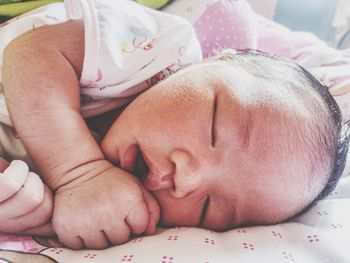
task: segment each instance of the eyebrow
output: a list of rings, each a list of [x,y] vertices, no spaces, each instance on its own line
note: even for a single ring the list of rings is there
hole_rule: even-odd
[[[215,147],[216,137],[215,128],[216,118],[217,106],[217,102],[218,98],[216,94],[214,98],[213,109],[212,119],[211,132],[211,143],[212,147]]]

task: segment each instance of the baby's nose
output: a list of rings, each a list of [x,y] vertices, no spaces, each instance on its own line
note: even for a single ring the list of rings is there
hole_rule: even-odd
[[[174,164],[175,169],[172,178],[173,183],[173,187],[171,191],[171,195],[175,198],[183,198],[191,192],[198,188],[202,180],[198,162],[196,160],[190,153],[184,150],[176,150],[171,153],[170,159]]]

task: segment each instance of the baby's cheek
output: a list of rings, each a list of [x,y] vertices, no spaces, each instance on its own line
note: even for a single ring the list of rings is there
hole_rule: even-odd
[[[186,226],[190,227],[199,225],[201,218],[200,218],[202,206],[201,204],[199,205],[197,201],[189,200],[185,198],[177,199],[171,197],[168,190],[161,190],[152,192],[160,207],[161,215],[159,224],[164,227],[179,226]]]

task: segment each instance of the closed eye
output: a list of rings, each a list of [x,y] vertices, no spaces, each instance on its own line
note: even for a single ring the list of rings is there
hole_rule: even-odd
[[[216,118],[217,104],[217,96],[215,96],[213,105],[212,116],[211,134],[211,143],[212,147],[215,147],[216,140],[215,125]]]

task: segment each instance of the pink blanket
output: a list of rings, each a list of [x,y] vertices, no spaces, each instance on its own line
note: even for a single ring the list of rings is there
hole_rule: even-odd
[[[344,119],[350,119],[350,50],[340,50],[334,49],[328,46],[314,35],[306,32],[294,32],[285,27],[267,19],[257,14],[258,38],[257,49],[267,52],[286,57],[294,60],[307,69],[327,86],[339,105],[342,111]]]

